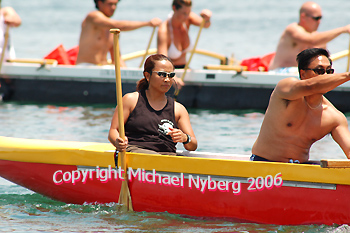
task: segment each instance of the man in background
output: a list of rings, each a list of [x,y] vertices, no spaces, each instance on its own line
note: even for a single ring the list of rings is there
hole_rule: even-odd
[[[111,19],[115,11],[119,0],[94,0],[97,10],[89,13],[82,23],[82,28],[79,43],[79,52],[77,58],[76,64],[80,64],[85,63],[85,64],[104,65],[108,64],[107,61],[107,55],[109,51],[113,62],[114,61],[113,46],[113,35],[108,31],[113,28],[117,28],[123,31],[128,31],[147,26],[156,27],[161,24],[161,20],[158,18],[154,18],[149,21],[133,21],[117,20]],[[125,64],[122,60],[121,66],[125,66]]]
[[[299,23],[295,22],[287,26],[281,37],[277,47],[276,54],[269,67],[269,70],[278,73],[284,73],[297,72],[296,68],[297,64],[295,58],[297,54],[306,49],[315,47],[326,48],[326,43],[327,43],[343,33],[350,33],[350,25],[323,32],[317,32],[322,16],[322,11],[320,6],[314,2],[306,2],[300,7],[299,18]]]

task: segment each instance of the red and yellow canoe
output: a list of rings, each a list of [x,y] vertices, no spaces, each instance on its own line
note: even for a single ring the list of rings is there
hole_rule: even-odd
[[[230,218],[236,221],[275,224],[350,224],[350,164],[348,160],[340,161],[321,161],[321,165],[292,164],[268,162],[249,162],[246,156],[185,152],[180,156],[169,156],[127,153],[128,161],[128,182],[134,211],[163,212],[193,216]],[[123,171],[116,169],[114,147],[108,143],[56,141],[0,137],[0,176],[6,179],[50,198],[67,203],[84,204],[118,202]]]

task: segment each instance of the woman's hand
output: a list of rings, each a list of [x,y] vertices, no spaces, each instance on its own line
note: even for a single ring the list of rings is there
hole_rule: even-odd
[[[169,128],[170,132],[167,133],[167,135],[170,135],[173,141],[173,142],[178,143],[182,143],[187,141],[187,135],[184,133],[179,129],[173,128]]]
[[[128,140],[126,136],[124,141],[121,137],[118,137],[114,145],[115,145],[115,146],[118,152],[119,151],[125,151],[127,146],[128,146]]]

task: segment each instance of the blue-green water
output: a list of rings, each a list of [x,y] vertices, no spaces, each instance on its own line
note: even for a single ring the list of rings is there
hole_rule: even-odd
[[[123,213],[117,210],[118,205],[73,205],[54,201],[0,178],[0,231],[41,231],[45,232],[60,231],[70,232],[133,231],[147,232],[152,231],[179,232],[327,232],[339,226],[308,225],[302,226],[285,226],[244,223],[238,223],[227,220],[214,219],[191,218],[165,213],[147,213],[143,212],[131,213]],[[114,107],[80,106],[24,105],[13,103],[1,103],[0,108],[0,135],[13,137],[81,141],[107,142],[107,134]],[[263,117],[262,113],[254,111],[226,111],[190,110],[190,118],[197,138],[199,142],[199,151],[246,154],[250,154],[251,147],[258,133]],[[312,158],[345,158],[342,152],[329,136],[314,145],[311,155]]]
[[[72,205],[54,201],[25,189],[0,178],[0,231],[7,232],[51,232],[55,231],[72,232],[134,231],[147,232],[152,231],[179,232],[330,232],[339,226],[308,225],[304,226],[286,226],[240,223],[219,219],[199,219],[164,213],[120,213],[115,205]],[[203,8],[211,9],[213,13],[211,28],[203,30],[198,47],[229,56],[233,53],[237,59],[263,55],[275,50],[279,36],[286,25],[297,20],[299,7],[305,1],[299,0],[292,1],[264,0],[229,1],[225,0],[210,1],[206,0],[195,0],[193,10],[198,13]],[[29,104],[24,105],[16,103],[0,103],[0,135],[4,136],[59,140],[107,142],[107,135],[114,106],[56,106]],[[68,49],[78,44],[81,21],[88,12],[94,9],[93,0],[58,1],[54,0],[3,0],[1,5],[14,7],[22,17],[23,23],[21,27],[10,30],[18,58],[41,58],[61,43]],[[190,110],[191,122],[199,143],[198,151],[244,154],[249,155],[263,119],[263,112],[255,111],[234,111]],[[114,19],[147,20],[156,16],[165,19],[170,10],[171,0],[123,0],[119,5]],[[350,23],[349,9],[350,3],[346,0],[337,0],[331,1],[321,0],[317,2],[323,7],[323,17],[320,30],[327,30]],[[121,50],[123,54],[145,49],[151,34],[151,28],[144,28],[121,35]],[[311,159],[327,158],[345,158],[342,151],[329,135],[314,145],[311,151]],[[328,48],[333,53],[348,49],[349,35],[342,35],[329,44]],[[207,64],[218,64],[215,60],[195,55],[191,64],[194,69]],[[346,60],[339,60],[334,65],[337,71],[345,71]],[[193,40],[197,34],[197,28],[190,29]],[[138,66],[140,61],[129,61],[127,65]],[[151,47],[155,47],[154,39]]]

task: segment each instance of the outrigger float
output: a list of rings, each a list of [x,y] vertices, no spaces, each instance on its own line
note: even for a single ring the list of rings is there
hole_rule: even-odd
[[[248,160],[248,156],[193,152],[179,152],[179,156],[170,156],[127,153],[127,182],[134,211],[163,212],[192,216],[228,218],[234,221],[284,225],[313,224],[350,224],[350,160],[331,160],[313,161],[317,164],[294,164],[271,162],[253,162]],[[115,165],[115,148],[109,143],[58,141],[0,137],[0,176],[8,180],[47,197],[67,203],[82,204],[117,203],[121,188],[123,171]]]
[[[66,104],[116,104],[115,89],[115,75],[114,66],[86,66],[64,65],[55,65],[56,60],[37,60],[15,59],[4,63],[0,74],[0,94],[3,100],[26,102]],[[213,57],[220,60],[220,65],[207,65],[202,69],[195,69],[187,70],[184,80],[185,84],[176,99],[188,108],[215,109],[256,109],[265,110],[268,105],[270,95],[277,82],[284,78],[298,75],[282,74],[272,74],[268,72],[246,71],[246,66],[233,65],[234,61],[221,55],[197,49],[196,53]],[[325,95],[338,109],[344,112],[350,111],[350,102],[343,99],[350,99],[350,83],[345,83]],[[121,68],[123,94],[135,91],[137,81],[143,77],[143,68]],[[141,56],[146,52],[137,53],[124,56],[124,60],[130,60]],[[335,58],[340,58],[348,55],[348,49],[333,56]],[[182,76],[184,70],[180,69],[176,71],[178,77]],[[154,49],[147,52],[150,54],[155,53]]]

